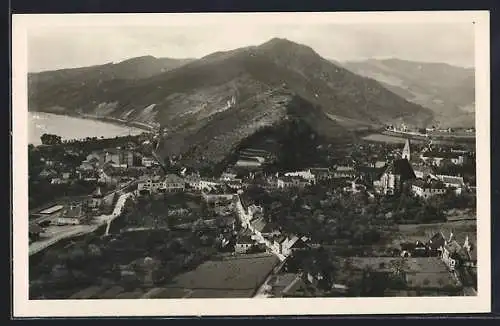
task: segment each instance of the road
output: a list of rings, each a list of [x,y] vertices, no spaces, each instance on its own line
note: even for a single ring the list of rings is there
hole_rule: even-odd
[[[131,196],[131,193],[125,193],[120,196],[117,202],[114,210],[111,215],[102,215],[98,217],[97,216],[97,220],[102,221],[107,224],[105,235],[109,235],[109,231],[112,221],[115,219],[120,215],[125,204],[127,199]]]
[[[269,245],[268,241],[262,237],[262,235],[256,233],[252,226],[251,227],[250,221],[245,213],[239,197],[239,195],[237,195],[238,201],[236,205],[235,206],[235,212],[242,224],[242,225],[247,226],[248,226],[249,231],[250,229],[254,235],[257,239],[258,242],[265,245],[268,250],[274,254],[282,261],[286,260],[287,257],[280,253],[276,251],[275,252],[275,248]]]

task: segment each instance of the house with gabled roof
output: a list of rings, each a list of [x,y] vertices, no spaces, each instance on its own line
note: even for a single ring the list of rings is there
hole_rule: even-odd
[[[465,159],[465,155],[460,153],[448,151],[440,151],[430,150],[422,153],[420,157],[424,162],[434,165],[439,166],[443,164],[443,162],[448,161],[456,165],[460,165],[464,164]]]
[[[441,258],[451,271],[455,271],[458,266],[466,266],[475,268],[477,265],[477,251],[473,234],[463,234],[455,235],[452,231],[447,238],[442,234],[445,239],[444,245],[440,248]]]
[[[412,182],[412,191],[415,196],[425,199],[431,198],[435,196],[442,195],[446,194],[446,189],[445,185],[442,181],[429,179],[427,180],[417,179]]]
[[[236,253],[246,253],[255,243],[255,242],[252,238],[252,234],[250,230],[246,229],[244,231],[239,234],[238,234],[235,245],[234,249]]]

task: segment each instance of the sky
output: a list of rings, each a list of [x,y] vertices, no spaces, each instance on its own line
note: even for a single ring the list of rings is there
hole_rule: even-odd
[[[385,24],[377,23],[355,24],[269,24],[257,24],[240,26],[227,24],[156,26],[128,26],[124,27],[98,26],[39,27],[28,30],[28,71],[33,72],[87,66],[121,61],[138,56],[149,55],[157,57],[184,58],[199,58],[214,52],[234,49],[240,47],[261,44],[274,37],[285,38],[298,43],[308,45],[324,58],[342,61],[375,58],[397,58],[406,60],[426,62],[441,62],[459,66],[474,67],[474,29],[472,23],[411,23]]]

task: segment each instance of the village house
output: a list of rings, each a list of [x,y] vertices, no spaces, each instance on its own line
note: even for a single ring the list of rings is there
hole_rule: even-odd
[[[221,185],[222,184],[213,179],[201,178],[200,178],[195,188],[199,190],[211,190],[211,189]]]
[[[454,190],[456,195],[460,195],[465,187],[465,183],[463,177],[458,176],[440,175],[436,175],[436,177],[446,186],[444,187],[450,188]]]
[[[62,213],[61,215],[57,217],[52,220],[52,223],[56,225],[76,225],[81,224],[82,219],[83,221],[84,216],[82,208],[82,203],[71,203]]]
[[[226,181],[225,184],[230,188],[234,190],[239,190],[243,188],[244,186],[244,185],[241,180],[235,180],[231,181]]]
[[[429,164],[437,166],[441,166],[444,162],[448,161],[456,165],[463,165],[465,160],[465,155],[460,153],[448,151],[442,151],[428,150],[430,151],[425,151],[421,154],[420,159]]]
[[[299,251],[306,251],[311,249],[311,246],[309,242],[310,240],[308,237],[304,236],[302,236],[295,241],[291,243],[289,249],[291,253],[293,253]]]
[[[247,210],[248,212],[248,216],[250,216],[250,219],[259,218],[257,217],[262,217],[264,213],[264,211],[262,207],[254,204],[250,204],[252,205],[249,205]]]
[[[437,179],[431,166],[421,163],[417,164],[412,164],[413,169],[416,177],[418,179],[426,179],[429,177],[435,179]]]
[[[333,177],[339,179],[346,178],[348,179],[357,177],[356,176],[356,172],[354,167],[350,166],[335,166],[333,169]]]
[[[184,179],[174,174],[168,174],[165,178],[164,182],[165,188],[167,192],[183,192],[185,189],[185,183]]]
[[[94,157],[91,157],[90,159],[82,161],[81,163],[78,167],[79,170],[84,171],[91,171],[96,170],[99,164],[99,159]]]
[[[315,183],[315,176],[311,171],[310,169],[304,171],[288,172],[284,174],[287,177],[299,177],[304,179],[311,183]]]
[[[284,242],[285,242],[287,238],[286,235],[280,235],[282,234],[275,236],[271,239],[273,240],[268,242],[273,252],[277,253],[281,253],[282,251],[282,246]]]
[[[54,170],[49,168],[45,168],[39,173],[39,177],[45,179],[55,177],[57,174],[58,173]]]
[[[240,253],[238,254],[246,253],[255,243],[251,236],[252,236],[251,232],[248,231],[250,230],[245,230],[237,236],[236,242],[234,247],[235,253]]]
[[[451,272],[453,272],[460,266],[476,268],[477,266],[477,251],[474,246],[475,240],[470,240],[469,235],[455,236],[452,231],[447,238],[443,232],[438,232],[428,241],[427,246],[430,252],[430,256],[439,256]]]
[[[280,252],[283,256],[287,257],[288,256],[292,253],[292,247],[297,243],[295,242],[300,241],[299,237],[293,235],[291,236],[287,236],[284,241],[283,240],[280,244]]]
[[[160,176],[152,176],[154,177],[146,176],[141,176],[139,180],[137,189],[139,194],[150,194],[160,192],[165,192],[166,188],[165,179]]]
[[[147,167],[151,167],[156,164],[154,158],[145,156],[141,158],[141,162],[142,166]]]
[[[102,184],[111,185],[115,185],[117,184],[117,180],[111,176],[103,169],[102,168],[99,172],[98,170],[98,182]]]
[[[104,163],[108,162],[112,162],[113,165],[117,167],[125,167],[125,168],[133,166],[134,158],[133,152],[125,149],[117,148],[111,148],[113,149],[108,149],[104,151]]]
[[[417,179],[412,182],[412,193],[416,196],[421,198],[426,199],[439,195],[443,195],[446,194],[446,188],[443,182],[430,179],[427,180]]]
[[[236,180],[237,176],[237,173],[231,172],[223,172],[221,175],[220,180],[228,182],[228,181],[232,181]]]
[[[459,266],[477,267],[477,251],[473,244],[470,240],[468,235],[461,239],[457,237],[451,232],[448,238],[445,243],[441,248],[441,257],[450,270],[450,271],[454,271]],[[444,233],[443,236],[444,239]]]
[[[267,224],[263,216],[259,216],[250,221],[249,225],[248,223],[248,228],[254,233],[253,238],[255,240],[260,243],[262,243],[266,241],[262,235],[262,232],[266,225]]]
[[[446,244],[446,240],[442,232],[438,232],[435,234],[428,240],[427,245],[429,251],[429,255],[432,256],[441,256],[442,254],[442,247]]]
[[[186,184],[191,188],[197,191],[209,191],[214,188],[222,184],[218,181],[214,179],[209,179],[200,177],[200,175],[196,173],[195,175],[194,173],[185,177],[185,184]]]
[[[56,177],[51,179],[51,184],[65,184],[69,183],[69,180],[68,179],[64,179],[60,177]]]
[[[261,232],[264,238],[268,239],[268,240],[272,239],[277,236],[281,235],[281,228],[277,223],[271,222],[269,224],[268,222]]]
[[[310,171],[313,176],[314,176],[315,182],[328,180],[332,178],[332,174],[329,168],[311,168]]]
[[[310,181],[307,180],[299,176],[283,176],[285,177],[280,177],[277,182],[277,188],[281,189],[290,188],[303,188],[309,185],[310,185]]]
[[[426,257],[430,256],[430,253],[429,246],[418,240],[415,242],[400,243],[401,250],[401,254],[400,252],[401,257]]]
[[[93,210],[96,209],[98,209],[102,204],[104,196],[103,195],[100,187],[97,187],[96,191],[92,194],[91,199],[90,197],[87,201],[87,207]]]

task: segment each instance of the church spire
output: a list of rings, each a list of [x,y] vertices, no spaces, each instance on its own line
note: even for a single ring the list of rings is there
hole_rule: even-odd
[[[410,143],[409,139],[406,139],[405,145],[402,154],[402,158],[407,160],[410,161]]]
[[[99,186],[98,186],[95,192],[94,191],[94,196],[95,198],[99,198],[103,196],[101,190]]]

